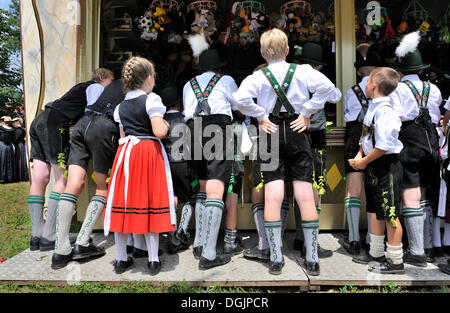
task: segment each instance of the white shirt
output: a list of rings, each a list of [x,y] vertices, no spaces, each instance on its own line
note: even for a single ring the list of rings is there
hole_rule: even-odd
[[[222,114],[230,116],[232,119],[232,110],[237,110],[237,104],[232,95],[238,88],[232,76],[224,75],[217,83],[212,92],[208,98],[208,103],[211,109],[211,115],[216,114]],[[190,81],[185,84],[183,91],[183,97],[185,121],[193,118],[198,104],[198,101],[192,89]],[[203,93],[210,82],[215,73],[211,71],[208,71],[196,77],[198,83]]]
[[[324,105],[335,91],[335,86],[327,77],[318,71],[313,69],[310,65],[298,65],[286,96],[295,110],[295,112],[308,118],[317,111],[323,109]],[[277,96],[270,83],[261,69],[246,78],[242,83],[239,89],[233,96],[238,103],[239,110],[245,115],[251,116],[257,118],[260,122],[267,118],[274,108],[277,100]],[[289,68],[290,64],[283,60],[270,62],[268,67],[278,82],[283,83]],[[286,108],[282,107],[280,112],[286,112]],[[253,100],[255,97],[258,103],[257,105]],[[310,100],[310,93],[314,94]]]
[[[362,106],[355,93],[351,87],[346,93],[344,97],[344,118],[345,122],[351,122],[356,121],[362,109]],[[365,95],[366,95],[366,91],[365,91],[369,76],[365,76],[362,80],[358,85],[362,90],[364,94]]]
[[[444,107],[445,109],[450,111],[450,96],[446,103]]]
[[[399,116],[397,112],[395,112],[390,104],[390,97],[382,97],[373,100],[369,105],[364,121],[364,125],[371,127],[374,127],[375,147],[386,152],[386,154],[396,154],[400,153],[404,146],[398,138],[398,137],[402,124]],[[367,155],[374,149],[371,135],[369,134],[361,138],[361,144],[364,154]]]
[[[403,122],[413,120],[418,116],[419,112],[418,104],[410,88],[404,83],[399,83],[395,91],[390,95],[392,106],[400,115]],[[438,87],[431,83],[430,86],[430,93],[427,106],[433,123],[438,125],[441,117],[439,106],[442,102],[442,96]],[[421,95],[423,90],[423,83],[418,76],[418,75],[415,74],[411,75],[407,75],[402,78],[402,81],[408,80],[411,81]]]
[[[166,108],[162,102],[161,97],[154,93],[148,95],[146,102],[146,111],[149,117],[150,118],[155,117],[159,117],[163,118],[166,111]],[[126,94],[124,101],[133,99],[147,94],[142,90],[140,89],[138,90],[131,91]],[[119,111],[120,103],[116,108],[114,112],[114,120],[118,123],[120,127],[124,127],[123,126],[120,119]]]
[[[103,92],[104,91],[104,87],[100,84],[98,83],[97,83],[90,85],[86,90],[87,102],[87,106],[93,105],[99,98]]]

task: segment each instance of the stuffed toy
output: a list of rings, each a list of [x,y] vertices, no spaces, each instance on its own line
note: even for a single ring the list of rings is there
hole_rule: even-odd
[[[386,21],[386,29],[384,35],[386,37],[391,37],[395,36],[395,32],[393,28],[389,17],[387,15],[385,19]]]
[[[271,25],[269,15],[267,14],[259,14],[257,18],[258,20],[258,22],[261,26],[259,30],[260,30],[260,34],[261,33],[265,32],[271,29]]]
[[[169,19],[167,14],[165,10],[164,9],[160,7],[156,7],[154,14],[153,12],[153,16],[156,20],[157,18],[157,22],[159,25],[163,25],[171,23],[170,19]]]
[[[152,20],[152,15],[150,11],[147,11],[144,15],[137,19],[138,23],[138,27],[141,31],[141,39],[145,40],[146,41],[152,41],[157,39],[158,37],[158,32],[156,32],[155,27],[155,23],[153,19]]]
[[[251,12],[251,20],[249,28],[251,32],[258,32],[259,30],[262,26],[263,25],[259,23],[259,18],[260,14],[255,12]]]
[[[408,23],[406,21],[402,21],[400,25],[397,28],[397,32],[401,34],[406,32],[408,29]]]

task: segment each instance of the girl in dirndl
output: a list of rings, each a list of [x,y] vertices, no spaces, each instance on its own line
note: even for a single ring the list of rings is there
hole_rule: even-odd
[[[144,235],[148,251],[148,266],[150,275],[157,275],[162,267],[158,257],[159,239],[159,234],[174,231],[176,221],[175,208],[169,162],[165,151],[159,139],[166,137],[169,126],[163,119],[166,109],[158,95],[152,93],[155,81],[155,72],[153,64],[145,58],[133,57],[124,64],[123,78],[127,93],[124,101],[115,108],[114,118],[120,127],[121,138],[111,173],[104,219],[104,228],[105,236],[114,231],[116,250],[116,260],[114,267],[116,273],[121,274],[133,265],[133,259],[127,256],[127,240],[129,234],[140,234]]]

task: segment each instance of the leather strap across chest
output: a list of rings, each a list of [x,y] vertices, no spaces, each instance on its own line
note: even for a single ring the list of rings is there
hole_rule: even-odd
[[[292,81],[297,65],[295,64],[290,64],[287,74],[282,85],[280,85],[268,67],[263,68],[262,71],[274,90],[278,97],[274,108],[272,112],[273,115],[278,116],[282,107],[284,107],[290,115],[295,115],[295,109],[293,108],[286,95],[288,91]]]
[[[191,86],[195,96],[197,98],[198,104],[194,113],[194,117],[201,115],[211,115],[211,109],[208,102],[208,99],[218,82],[224,75],[219,74],[215,74],[207,85],[205,91],[202,91],[198,82],[195,76],[190,82]]]

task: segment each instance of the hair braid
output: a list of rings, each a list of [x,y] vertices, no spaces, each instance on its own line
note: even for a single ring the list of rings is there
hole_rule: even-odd
[[[123,76],[125,86],[128,91],[135,90],[141,88],[145,81],[149,76],[155,77],[155,73],[153,64],[148,60],[144,58],[138,57],[132,57],[125,63],[122,74]]]

